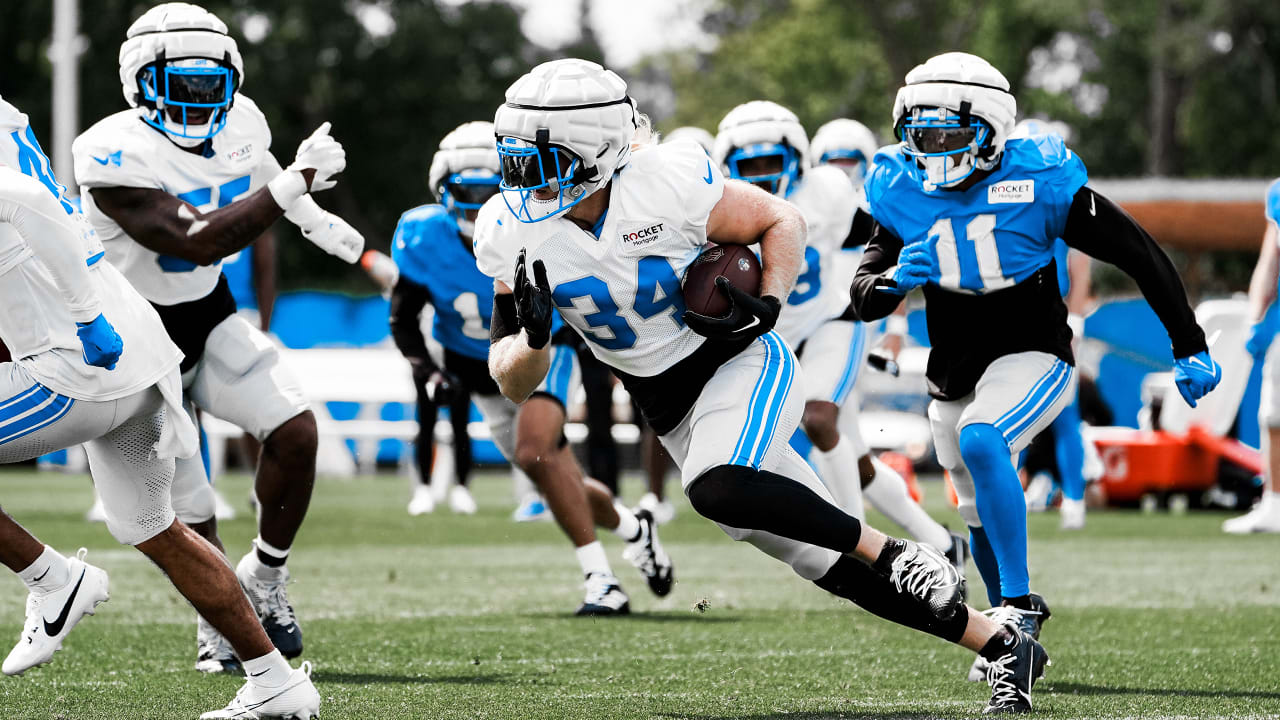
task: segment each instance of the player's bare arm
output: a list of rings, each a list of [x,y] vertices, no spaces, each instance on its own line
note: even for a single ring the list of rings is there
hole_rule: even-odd
[[[91,190],[95,203],[107,215],[117,222],[130,237],[149,249],[161,254],[177,257],[202,265],[210,265],[246,247],[266,231],[284,212],[266,187],[241,200],[207,213],[202,213],[190,204],[162,190],[150,188],[120,187],[98,187]]]
[[[1251,323],[1258,323],[1264,318],[1269,308],[1276,300],[1278,283],[1280,279],[1280,251],[1277,247],[1277,225],[1269,223],[1262,241],[1259,258],[1251,277],[1248,294]]]
[[[490,373],[504,396],[516,403],[521,403],[531,395],[546,375],[550,365],[551,353],[549,343],[536,348],[530,345],[528,332],[520,325],[516,308],[516,298],[511,288],[501,281],[494,280],[495,293],[493,314],[491,326],[491,344],[488,362]]]
[[[713,208],[707,221],[707,237],[712,243],[745,245],[760,243],[763,269],[760,295],[786,298],[792,290],[803,263],[807,232],[806,224],[800,212],[784,200],[748,183],[734,181],[725,183],[723,196]]]

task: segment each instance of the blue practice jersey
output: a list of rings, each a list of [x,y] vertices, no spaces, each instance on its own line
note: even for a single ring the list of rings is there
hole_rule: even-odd
[[[1053,255],[1056,265],[1058,282],[1061,295],[1066,298],[1069,293],[1071,285],[1071,281],[1068,262],[1068,258],[1070,250],[1069,246],[1064,241],[1059,238],[1054,243]]]
[[[253,249],[251,245],[223,259],[222,264],[222,270],[228,282],[229,289],[236,303],[237,309],[257,309],[258,305],[255,285],[253,279]]]
[[[908,245],[928,242],[935,252],[936,270],[929,282],[945,290],[970,294],[982,294],[1012,287],[1051,262],[1056,241],[1062,236],[1075,194],[1088,181],[1084,163],[1054,134],[1008,140],[998,169],[963,192],[943,189],[926,192],[910,172],[908,159],[895,146],[881,151],[865,186],[873,218]]]
[[[446,348],[464,356],[487,361],[493,300],[493,280],[478,270],[475,258],[464,243],[455,220],[443,206],[433,204],[418,207],[404,213],[399,220],[392,244],[392,256],[402,276],[428,289],[435,312],[431,335]]]

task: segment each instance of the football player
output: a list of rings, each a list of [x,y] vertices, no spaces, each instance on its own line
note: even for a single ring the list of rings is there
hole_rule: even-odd
[[[1257,532],[1280,533],[1280,490],[1276,478],[1280,471],[1280,362],[1276,351],[1270,351],[1277,329],[1277,283],[1280,278],[1280,253],[1277,246],[1280,241],[1280,179],[1269,185],[1265,200],[1267,225],[1259,258],[1250,283],[1249,298],[1253,322],[1245,347],[1256,362],[1263,361],[1263,388],[1260,405],[1259,423],[1263,430],[1262,445],[1267,464],[1262,497],[1249,513],[1223,522],[1223,531],[1233,534],[1245,534]]]
[[[130,108],[99,121],[74,140],[73,151],[85,213],[101,237],[109,259],[156,308],[171,337],[186,354],[181,367],[186,398],[193,404],[252,433],[262,444],[254,489],[260,505],[258,537],[235,569],[275,645],[289,658],[302,652],[302,634],[287,596],[287,557],[306,512],[313,486],[317,440],[315,419],[299,385],[266,335],[239,316],[220,267],[222,259],[246,247],[283,215],[299,226],[306,238],[350,263],[358,260],[364,239],[341,219],[321,209],[309,194],[335,186],[332,177],[345,167],[345,155],[324,124],[300,145],[293,163],[283,170],[270,152],[270,129],[256,105],[239,91],[244,71],[236,44],[220,19],[196,5],[168,2],[148,10],[130,26],[120,52],[120,81]],[[214,509],[203,463],[194,458],[180,460],[174,485],[174,503],[180,518],[218,545]],[[227,640],[201,619],[198,631],[197,668],[209,672],[239,670]]]
[[[199,448],[195,429],[182,406],[179,349],[169,338],[157,313],[109,262],[94,230],[63,195],[30,129],[10,133],[18,153],[0,143],[0,255],[5,258],[0,276],[0,337],[18,360],[0,365],[0,462],[17,462],[83,442],[94,483],[102,498],[109,532],[122,544],[133,545],[155,562],[189,601],[234,647],[250,677],[226,709],[204,714],[204,718],[248,717],[247,711],[310,719],[318,713],[320,698],[310,679],[310,663],[294,671],[266,635],[230,568],[217,550],[176,519],[170,496],[176,458],[192,457]],[[18,573],[30,589],[22,637],[3,662],[3,672],[12,676],[49,661],[71,629],[109,595],[107,573],[84,562],[84,551],[69,559],[44,546],[0,513],[0,561]],[[13,107],[0,104],[4,116]]]
[[[1049,427],[1054,449],[1058,482],[1061,486],[1060,525],[1063,530],[1075,530],[1084,528],[1086,512],[1084,497],[1085,487],[1085,453],[1078,389]],[[1068,311],[1068,323],[1075,341],[1083,337],[1084,317],[1089,309],[1091,286],[1091,263],[1088,255],[1071,248],[1059,238],[1054,244],[1054,259],[1057,270],[1059,287]],[[1028,119],[1020,122],[1015,127],[1011,137],[1056,133],[1064,143],[1070,138],[1070,130],[1064,123]]]
[[[753,101],[734,108],[722,120],[713,154],[731,178],[745,180],[791,202],[803,213],[808,230],[803,268],[781,312],[775,329],[796,352],[804,371],[807,395],[801,424],[816,450],[811,456],[823,480],[844,509],[863,520],[863,491],[872,488],[880,501],[877,506],[919,540],[945,552],[960,573],[964,573],[964,541],[938,524],[910,497],[903,477],[871,454],[858,427],[858,406],[853,391],[869,350],[870,327],[854,319],[844,290],[853,274],[841,249],[856,224],[869,228],[869,216],[861,207],[861,175],[853,165],[831,166],[833,158],[851,159],[865,150],[844,151],[820,146],[822,162],[812,165],[808,138],[793,112],[771,101]],[[827,124],[827,135],[818,139],[829,144],[833,126]]]
[[[430,489],[436,410],[441,402],[448,401],[455,420],[454,463],[458,484],[450,489],[447,500],[454,512],[475,513],[475,502],[465,484],[471,467],[470,446],[465,431],[473,396],[490,428],[492,438],[506,459],[514,459],[514,426],[517,407],[501,396],[487,371],[489,314],[492,302],[491,282],[477,270],[471,245],[475,216],[484,201],[498,192],[498,165],[491,122],[470,122],[458,127],[443,138],[429,168],[429,183],[439,202],[414,208],[401,216],[392,241],[392,256],[399,273],[391,292],[391,331],[398,348],[410,363],[418,393],[417,410],[420,429],[417,444],[420,482],[408,507],[411,515],[427,513],[434,504]],[[431,331],[439,355],[433,358],[422,330],[421,313],[429,303],[434,309]]]
[[[619,377],[681,469],[682,484],[695,510],[717,523],[734,539],[747,541],[792,566],[803,577],[882,616],[964,645],[993,659],[993,706],[1005,706],[1010,697],[1026,698],[1047,659],[1043,648],[1013,625],[1001,626],[962,604],[963,579],[940,553],[926,546],[887,537],[836,507],[825,487],[787,442],[799,423],[805,387],[793,353],[772,329],[803,262],[806,224],[795,207],[749,184],[725,181],[714,162],[693,142],[653,145],[647,119],[638,113],[622,78],[594,63],[568,58],[539,65],[511,86],[494,119],[502,168],[501,194],[483,207],[476,222],[477,263],[496,282],[489,367],[502,392],[515,401],[528,397],[549,369],[552,316],[557,311]],[[679,277],[709,243],[760,244],[764,267],[760,298],[717,280],[731,307],[726,317],[713,318],[686,311]]]
[[[604,485],[585,475],[564,438],[565,410],[577,365],[573,342],[555,342],[553,367],[529,399],[518,407],[500,393],[489,374],[488,363],[494,283],[477,268],[472,246],[475,218],[482,204],[498,191],[498,163],[492,122],[466,122],[445,137],[428,173],[441,203],[417,208],[402,215],[393,243],[393,256],[401,273],[392,295],[392,332],[398,346],[414,366],[415,383],[424,388],[455,386],[474,393],[500,450],[533,479],[558,523],[573,543],[587,583],[586,596],[577,615],[609,615],[629,612],[629,599],[622,590],[595,535],[595,525],[609,529],[628,543],[624,556],[638,566],[656,595],[667,595],[673,582],[673,567],[659,541],[652,517],[645,511],[633,512],[620,503]],[[432,333],[445,350],[439,362],[428,356],[417,318],[428,301],[437,311]]]
[[[901,143],[878,152],[865,189],[876,225],[850,292],[858,315],[869,322],[893,312],[908,291],[923,286],[931,346],[927,375],[932,402],[929,412],[938,460],[950,473],[971,538],[973,556],[988,587],[999,586],[1002,606],[996,618],[1016,618],[1029,635],[1036,635],[1050,612],[1045,601],[1029,591],[1025,501],[1012,459],[1070,403],[1075,387],[1071,337],[1052,250],[1057,238],[1132,275],[1171,337],[1177,388],[1191,406],[1220,382],[1221,369],[1211,358],[1174,266],[1152,238],[1120,208],[1088,187],[1084,163],[1053,133],[1009,140],[1017,107],[1005,76],[983,59],[966,53],[946,53],[913,68],[897,95],[892,117]]]

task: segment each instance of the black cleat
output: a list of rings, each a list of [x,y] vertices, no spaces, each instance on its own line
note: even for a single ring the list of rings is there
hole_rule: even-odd
[[[999,624],[1004,625],[1013,624],[1024,633],[1038,641],[1042,627],[1051,615],[1049,607],[1042,596],[1032,592],[1029,596],[1033,610],[1022,610],[1012,606],[1004,605],[989,609],[983,613]],[[968,674],[968,680],[972,682],[981,682],[986,679],[987,660],[980,655],[975,658]]]
[[[237,566],[237,576],[251,603],[269,639],[287,660],[300,656],[303,650],[302,631],[287,595],[287,586],[290,576],[287,568],[283,567],[273,579],[257,578],[249,568],[247,555]]]
[[[644,576],[651,591],[658,597],[666,596],[671,590],[674,580],[674,567],[672,561],[660,544],[657,533],[657,524],[648,510],[640,509],[634,512],[640,524],[640,537],[633,542],[628,543],[623,553],[623,557],[633,564]]]
[[[1032,711],[1031,688],[1043,675],[1045,666],[1051,664],[1047,653],[1037,640],[1021,630],[1013,622],[1004,626],[1013,633],[1008,652],[996,660],[987,663],[985,678],[992,691],[991,698],[982,714],[1012,714]]]
[[[896,540],[904,546],[897,556],[893,558],[888,576],[897,591],[926,604],[936,618],[943,621],[949,620],[964,608],[966,585],[965,579],[940,551],[930,546],[907,540]]]
[[[944,555],[951,563],[961,577],[966,575],[966,565],[969,554],[969,550],[967,540],[963,535],[954,532],[950,532],[951,540],[951,546],[945,551]],[[967,601],[967,588],[966,586],[965,598]]]
[[[618,583],[615,577],[610,574],[598,573],[592,573],[586,577],[586,594],[583,604],[575,611],[575,616],[605,616],[626,615],[630,613],[629,599]]]

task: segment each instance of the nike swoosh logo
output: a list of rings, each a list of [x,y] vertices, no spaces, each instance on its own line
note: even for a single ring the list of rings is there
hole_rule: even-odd
[[[100,158],[96,156],[91,156],[93,160],[94,160],[100,164],[106,166],[110,161],[110,156],[104,158]]]
[[[1092,192],[1090,197],[1091,201],[1090,208],[1090,212],[1091,216],[1096,216],[1095,196]]]
[[[45,572],[38,577],[34,578],[32,582],[38,582],[42,580],[47,574],[51,568],[46,568]]]
[[[708,159],[707,164],[707,175],[703,180],[708,184],[712,184],[714,180],[710,161]]]
[[[760,318],[756,317],[752,317],[752,321],[748,324],[740,328],[739,328],[737,332],[742,333],[760,324]]]
[[[249,673],[249,677],[257,677],[262,675],[269,671],[269,669],[264,669],[264,670],[258,673]]]
[[[83,581],[86,570],[83,570],[81,575],[63,607],[61,612],[54,622],[50,623],[47,619],[42,618],[46,634],[50,637],[56,637],[62,630],[68,617],[70,611]]]
[[[1206,370],[1212,371],[1211,366],[1197,357],[1193,356],[1186,359],[1189,364],[1193,364],[1198,365]]]

